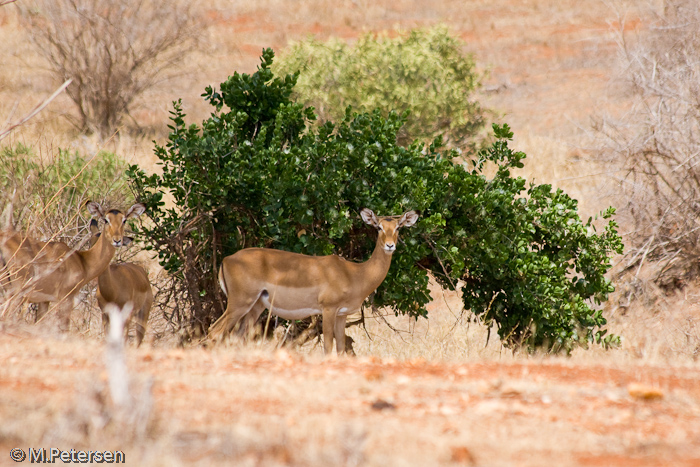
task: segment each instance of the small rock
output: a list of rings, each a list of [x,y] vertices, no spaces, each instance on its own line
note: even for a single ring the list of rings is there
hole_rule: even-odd
[[[411,383],[411,378],[405,375],[401,375],[396,378],[396,383],[399,385],[406,385],[410,383]]]
[[[397,408],[394,404],[382,399],[377,399],[376,401],[371,404],[371,408],[374,410],[380,411],[385,409],[394,410]]]
[[[659,389],[645,384],[639,383],[632,383],[628,385],[628,393],[633,397],[637,399],[648,400],[658,400],[664,398],[664,393]]]
[[[522,393],[523,392],[519,389],[513,386],[509,385],[503,385],[501,389],[501,396],[505,398],[511,398],[520,397]]]
[[[378,381],[383,379],[384,375],[382,371],[378,368],[373,368],[366,371],[365,370],[364,376],[367,381]]]

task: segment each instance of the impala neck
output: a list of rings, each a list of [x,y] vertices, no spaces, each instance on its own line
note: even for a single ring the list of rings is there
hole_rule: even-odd
[[[88,282],[99,275],[107,269],[114,255],[116,250],[110,241],[105,240],[106,235],[100,235],[96,243],[89,249],[85,251],[81,251],[77,252],[81,259],[86,273],[85,282]]]
[[[378,237],[372,256],[363,264],[361,281],[366,284],[365,296],[367,296],[376,290],[376,289],[384,280],[389,270],[393,254],[387,253],[384,249]]]

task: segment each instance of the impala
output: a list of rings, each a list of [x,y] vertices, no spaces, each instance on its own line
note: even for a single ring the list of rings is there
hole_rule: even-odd
[[[290,320],[302,319],[314,315],[322,315],[324,347],[325,354],[331,353],[334,336],[336,343],[336,350],[339,355],[345,352],[345,325],[347,316],[359,311],[365,299],[382,283],[388,272],[398,238],[398,229],[415,225],[419,215],[414,211],[408,211],[398,218],[387,217],[379,218],[370,210],[366,208],[360,212],[363,221],[378,230],[378,238],[371,258],[363,263],[349,262],[336,255],[315,257],[279,250],[256,248],[244,249],[223,259],[219,274],[219,281],[228,301],[226,311],[210,328],[210,339],[221,340],[233,330],[245,316],[245,323],[254,323],[265,309],[282,318]]]
[[[120,310],[125,309],[127,303],[131,303],[133,312],[124,321],[123,325],[124,337],[128,336],[129,325],[132,321],[135,326],[137,346],[140,346],[145,334],[149,315],[154,299],[151,285],[147,273],[142,267],[132,263],[118,263],[109,265],[98,277],[97,300],[102,313],[102,320],[106,337],[109,335],[110,315],[107,311],[107,304],[114,304]],[[101,235],[99,231],[97,220],[91,219],[90,228],[93,235],[91,240],[92,244],[96,243]],[[134,239],[126,236],[123,239],[123,245],[127,245]]]
[[[115,209],[105,212],[97,202],[87,201],[86,206],[91,215],[105,221],[105,226],[100,237],[91,248],[85,251],[76,251],[63,242],[54,241],[46,242],[33,239],[11,229],[0,234],[0,284],[9,298],[4,311],[16,309],[25,301],[38,304],[36,320],[40,320],[48,311],[50,302],[55,302],[61,330],[70,330],[70,314],[79,291],[85,284],[99,275],[107,268],[115,252],[115,248],[123,245],[125,224],[128,219],[141,215],[146,209],[142,203],[133,204],[125,213]]]

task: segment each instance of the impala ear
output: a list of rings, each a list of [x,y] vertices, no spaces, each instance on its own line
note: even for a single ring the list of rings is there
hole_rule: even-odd
[[[379,221],[373,211],[367,208],[363,208],[360,212],[361,217],[365,223],[379,229],[380,227]]]
[[[124,236],[123,238],[122,236],[122,246],[124,246],[128,245],[133,241],[133,237]]]
[[[100,231],[98,226],[98,222],[94,218],[90,220],[89,228],[90,232],[95,236],[99,236],[100,235]]]
[[[420,215],[416,211],[412,210],[403,214],[402,216],[397,224],[398,228],[406,227],[410,227],[414,225],[417,221]]]
[[[89,248],[92,248],[98,241],[101,234],[98,227],[98,221],[93,218],[90,222],[89,227],[89,229],[92,235],[90,236],[89,241]]]
[[[137,217],[144,213],[146,209],[145,205],[141,203],[136,203],[129,208],[126,213],[125,216],[126,219]]]
[[[86,206],[91,215],[98,218],[103,219],[105,218],[105,215],[99,203],[91,201],[86,202]]]

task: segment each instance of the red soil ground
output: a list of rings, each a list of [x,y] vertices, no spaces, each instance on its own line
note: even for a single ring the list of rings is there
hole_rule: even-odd
[[[376,358],[321,359],[317,348],[309,357],[283,351],[228,349],[128,349],[128,363],[135,385],[152,377],[155,421],[146,438],[120,447],[118,438],[107,442],[126,452],[128,459],[155,466],[171,457],[188,464],[288,465],[426,465],[453,464],[488,466],[700,466],[700,368],[661,365],[576,363],[558,359],[519,361],[474,361],[462,363],[381,360]],[[65,339],[47,338],[30,329],[5,329],[0,334],[0,417],[7,422],[0,430],[0,465],[4,465],[11,448],[47,447],[94,449],[95,436],[56,435],[64,419],[89,410],[85,401],[91,399],[91,387],[105,383],[102,343],[75,338]]]

